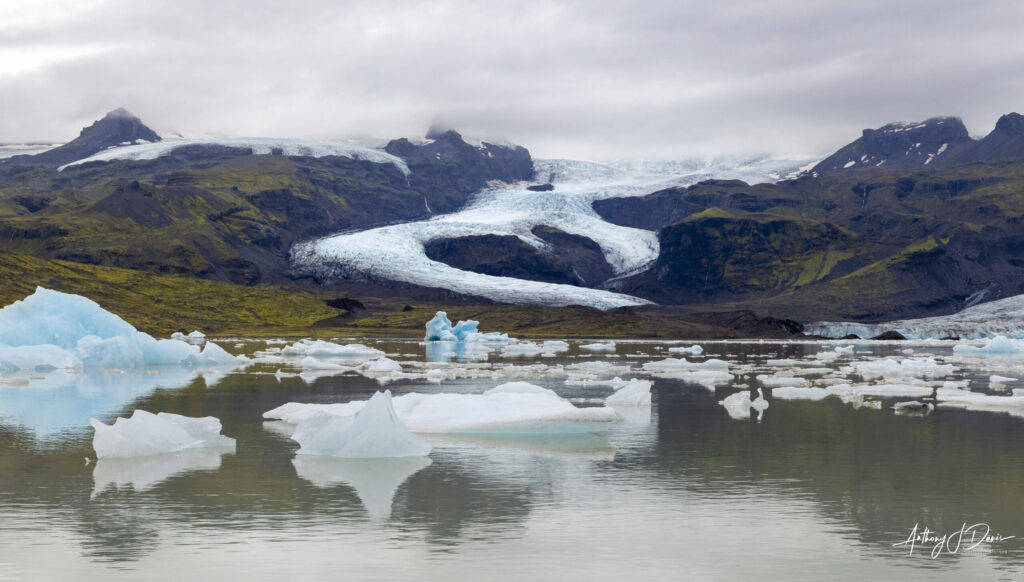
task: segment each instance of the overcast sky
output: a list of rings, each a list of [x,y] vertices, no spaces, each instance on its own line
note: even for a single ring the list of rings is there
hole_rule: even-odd
[[[973,135],[989,132],[1000,114],[1024,108],[1024,2],[975,0],[741,1],[485,1],[173,0],[0,0],[0,142],[71,139],[79,129],[112,108],[124,106],[160,133],[321,138],[421,136],[434,118],[473,136],[502,136],[529,147],[536,157],[665,157],[732,152],[826,153],[856,138],[862,128],[941,115],[961,115]]]

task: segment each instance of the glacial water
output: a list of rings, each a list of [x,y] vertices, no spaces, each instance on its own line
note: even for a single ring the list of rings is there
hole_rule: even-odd
[[[803,377],[809,385],[865,382],[850,371],[851,363],[891,358],[934,359],[955,364],[955,373],[899,382],[965,382],[969,389],[1003,395],[1024,387],[1024,360],[955,358],[950,342],[858,343],[853,354],[803,368],[769,359],[810,360],[840,343],[703,342],[704,353],[689,360],[725,359],[735,379],[712,388],[640,369],[645,362],[683,355],[666,351],[681,344],[619,341],[614,353],[582,352],[579,341],[555,357],[510,358],[492,353],[472,362],[416,341],[371,342],[409,370],[466,368],[474,375],[432,383],[416,378],[391,381],[391,392],[479,392],[511,380],[525,380],[554,390],[579,406],[597,406],[613,389],[597,383],[612,376],[653,378],[653,406],[599,435],[527,436],[432,436],[429,459],[348,460],[299,456],[282,423],[263,421],[262,413],[289,401],[328,403],[369,398],[381,385],[364,375],[273,375],[278,369],[300,373],[280,364],[259,364],[225,377],[95,372],[35,386],[0,376],[0,580],[679,580],[1018,580],[1024,572],[1024,418],[1012,414],[939,408],[928,414],[894,414],[891,399],[781,400],[764,389],[770,407],[735,420],[718,401],[740,388],[760,388],[759,374]],[[109,422],[136,409],[221,418],[224,434],[238,440],[234,455],[200,451],[138,459],[94,461],[88,416]],[[609,362],[618,368],[602,374],[568,376],[566,367],[589,361]],[[915,527],[941,535],[958,533],[933,557],[934,539],[905,544]],[[264,344],[243,342],[231,351],[252,353]],[[992,388],[991,374],[1015,378]],[[987,523],[989,540],[969,544],[983,529]]]

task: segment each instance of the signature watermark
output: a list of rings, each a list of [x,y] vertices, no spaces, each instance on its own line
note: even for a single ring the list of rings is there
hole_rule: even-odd
[[[977,523],[968,525],[965,521],[959,529],[946,533],[935,532],[926,527],[921,528],[919,524],[915,524],[907,538],[903,541],[893,544],[892,547],[909,547],[909,555],[913,556],[915,550],[919,547],[923,549],[931,548],[930,557],[936,558],[944,554],[959,554],[969,552],[987,544],[994,544],[1018,538],[1015,536],[1010,536],[994,533],[989,525],[985,523]]]

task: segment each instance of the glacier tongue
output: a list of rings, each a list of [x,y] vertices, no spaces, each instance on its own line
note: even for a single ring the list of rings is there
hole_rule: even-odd
[[[509,303],[556,306],[579,304],[605,309],[649,303],[636,297],[601,290],[486,275],[460,270],[427,258],[423,246],[433,240],[492,234],[516,236],[536,248],[546,244],[531,233],[532,227],[544,225],[596,241],[617,277],[642,272],[655,261],[660,250],[656,232],[614,225],[602,219],[591,207],[596,199],[642,196],[664,188],[689,184],[712,177],[766,178],[773,160],[736,160],[720,167],[706,161],[691,164],[655,163],[616,166],[560,160],[535,162],[536,175],[547,178],[557,187],[548,192],[529,191],[524,183],[482,191],[465,210],[424,220],[331,236],[294,247],[292,255],[294,268],[327,278],[362,277],[447,289]]]

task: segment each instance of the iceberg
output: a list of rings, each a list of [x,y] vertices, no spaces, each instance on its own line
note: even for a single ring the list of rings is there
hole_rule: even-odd
[[[748,420],[750,417],[750,409],[758,411],[757,421],[761,420],[765,409],[769,407],[769,403],[764,399],[762,390],[758,387],[758,398],[751,400],[749,391],[745,390],[730,395],[718,403],[724,407],[731,418],[738,420]]]
[[[920,378],[945,376],[953,373],[956,368],[952,365],[938,364],[935,359],[931,358],[925,360],[917,360],[905,359],[899,362],[891,359],[879,360],[853,363],[853,369],[866,380],[877,378],[916,377]]]
[[[290,357],[335,358],[363,358],[367,359],[383,357],[386,353],[377,349],[368,347],[362,344],[340,344],[319,340],[304,339],[283,348],[280,353],[284,356]]]
[[[963,343],[958,344],[954,346],[953,351],[955,355],[967,357],[1019,357],[1024,355],[1024,342],[1010,339],[1005,336],[999,336],[995,337],[982,346],[974,346]]]
[[[156,365],[177,365],[186,367],[209,366],[236,366],[246,362],[246,358],[237,358],[210,341],[203,350],[179,340],[158,340],[136,329],[118,316],[103,309],[96,303],[84,297],[38,287],[33,294],[0,310],[0,369],[9,372],[43,372],[57,370],[75,371],[85,368],[128,369]]]
[[[616,352],[616,344],[613,342],[606,342],[604,343],[596,343],[579,345],[581,350],[595,352]]]
[[[651,381],[632,379],[605,400],[606,406],[619,407],[651,407]]]
[[[956,389],[940,388],[937,392],[936,397],[939,408],[957,408],[974,411],[1002,412],[1017,417],[1024,417],[1024,397],[1019,390],[1014,391],[1014,396],[1004,396],[990,395]]]
[[[699,345],[695,344],[689,347],[672,347],[668,349],[668,352],[673,353],[687,353],[693,355],[699,355],[703,353],[703,348]]]
[[[192,418],[163,412],[154,414],[136,408],[131,418],[118,417],[112,426],[92,418],[89,422],[95,430],[93,445],[98,459],[111,458],[126,458],[179,452],[190,449],[208,448],[234,449],[235,443],[234,439],[221,435],[221,422],[215,417]]]
[[[434,317],[425,324],[426,330],[424,341],[429,342],[439,341],[446,342],[507,342],[514,340],[506,334],[496,332],[482,333],[478,331],[478,322],[474,320],[461,320],[453,327],[445,311],[438,311]]]
[[[411,393],[392,398],[392,403],[398,419],[413,433],[434,434],[556,434],[597,432],[606,428],[619,418],[611,407],[578,408],[552,391],[526,382],[505,383],[482,394],[437,393],[433,394]],[[302,423],[320,413],[346,417],[354,415],[366,404],[363,400],[344,403],[322,405],[290,402],[263,414],[264,418],[282,420],[295,424]]]
[[[376,393],[352,415],[340,416],[327,412],[311,415],[298,423],[291,438],[300,444],[298,454],[327,456],[347,458],[386,458],[427,456],[431,450],[431,446],[411,434],[396,414],[390,391]]]
[[[771,389],[771,393],[772,399],[789,400],[821,400],[831,395],[829,391],[823,388],[817,387],[805,387],[784,386]]]

